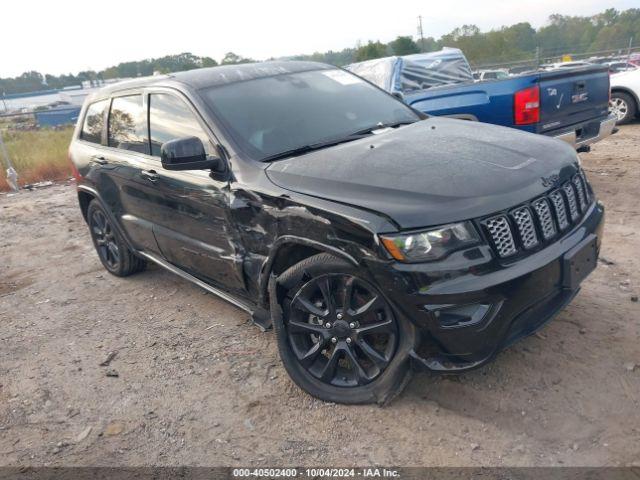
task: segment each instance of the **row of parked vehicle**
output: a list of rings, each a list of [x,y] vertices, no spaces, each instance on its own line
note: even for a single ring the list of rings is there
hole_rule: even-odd
[[[569,61],[541,64],[538,69],[547,70],[551,70],[569,68],[574,68],[580,66],[586,66],[595,64],[602,65],[606,65],[609,69],[610,73],[617,73],[625,71],[634,70],[640,67],[640,52],[634,52],[626,55],[618,56],[596,57],[590,57],[584,60]],[[533,69],[531,65],[527,63],[505,68],[481,69],[474,71],[473,75],[475,80],[479,81],[491,79],[498,79],[527,72]]]
[[[586,276],[597,266],[605,213],[582,169],[575,148],[584,148],[612,132],[615,121],[608,116],[609,76],[605,68],[538,73],[496,82],[474,83],[468,65],[455,51],[387,59],[349,68],[369,80],[333,66],[311,62],[273,62],[224,66],[145,78],[106,87],[86,100],[68,152],[77,178],[79,205],[101,263],[113,275],[126,276],[141,272],[150,261],[244,309],[263,329],[273,326],[280,356],[289,375],[302,389],[323,400],[347,403],[386,402],[402,391],[413,368],[442,373],[462,372],[486,364],[511,343],[538,330],[573,299]],[[90,295],[109,296],[108,285]],[[424,111],[466,119],[427,116]]]

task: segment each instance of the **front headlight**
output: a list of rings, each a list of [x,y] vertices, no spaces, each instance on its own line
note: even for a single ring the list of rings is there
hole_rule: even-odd
[[[480,243],[480,238],[471,222],[461,222],[425,231],[394,235],[381,235],[381,241],[393,258],[400,261],[412,263],[439,259],[458,249]]]

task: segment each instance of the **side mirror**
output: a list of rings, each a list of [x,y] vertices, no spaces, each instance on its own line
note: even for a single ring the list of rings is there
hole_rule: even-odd
[[[216,171],[224,171],[224,163],[221,158],[210,156],[206,154],[202,141],[197,137],[185,137],[165,142],[161,147],[161,162],[164,169],[173,171],[210,169]]]
[[[395,91],[391,94],[395,97],[401,101],[404,101],[404,97],[403,93],[398,91]]]

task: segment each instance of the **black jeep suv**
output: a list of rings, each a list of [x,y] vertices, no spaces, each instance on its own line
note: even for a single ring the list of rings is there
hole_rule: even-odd
[[[341,69],[312,62],[271,62],[199,70],[136,80],[106,87],[86,101],[69,151],[78,183],[79,203],[101,262],[113,275],[124,276],[141,271],[150,260],[249,312],[257,325],[275,328],[280,355],[291,378],[305,391],[324,400],[347,403],[384,402],[402,389],[413,367],[442,372],[462,371],[482,365],[514,341],[536,330],[574,298],[581,282],[596,266],[605,211],[587,182],[574,149],[560,141],[500,127],[444,118],[427,118],[371,84]]]

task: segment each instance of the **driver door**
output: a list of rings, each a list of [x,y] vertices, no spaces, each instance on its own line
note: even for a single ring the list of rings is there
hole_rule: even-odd
[[[153,226],[153,231],[162,254],[169,262],[198,277],[231,290],[242,292],[245,288],[242,272],[242,262],[237,235],[229,216],[229,182],[214,179],[209,170],[171,171],[163,169],[160,160],[161,145],[170,140],[192,136],[200,138],[208,154],[218,155],[196,111],[185,98],[172,91],[150,91],[148,98],[151,156],[157,160],[157,168],[151,170],[148,179],[157,193]]]

